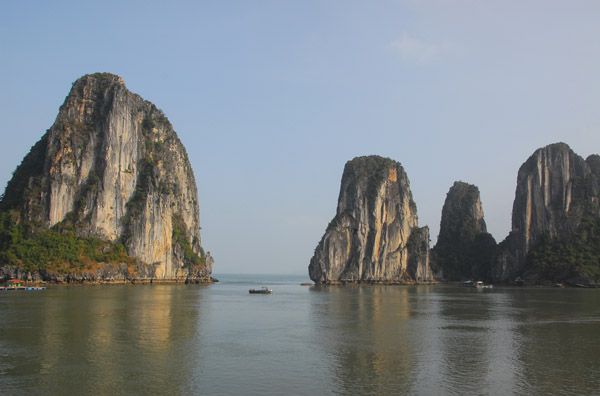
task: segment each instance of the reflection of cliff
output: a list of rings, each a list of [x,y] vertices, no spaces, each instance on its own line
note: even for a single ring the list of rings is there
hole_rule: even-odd
[[[330,287],[313,289],[317,296],[313,305],[314,325],[319,332],[316,340],[332,359],[332,374],[335,378],[335,389],[344,389],[339,393],[366,394],[376,393],[393,394],[399,390],[411,388],[415,377],[415,359],[408,322],[410,314],[409,288],[399,288],[358,286],[349,288]],[[324,328],[322,323],[328,323]]]
[[[522,394],[561,394],[584,395],[597,394],[600,387],[600,379],[598,361],[598,321],[597,312],[599,300],[598,293],[588,293],[584,290],[562,290],[558,296],[554,289],[539,290],[535,298],[521,298],[515,301],[513,308],[520,313],[518,332],[520,338],[529,340],[522,343],[519,350],[519,358],[522,363],[522,383],[527,384],[528,390]]]
[[[194,294],[190,301],[187,286],[145,286],[141,287],[113,286],[107,287],[56,290],[56,298],[43,300],[45,316],[40,320],[41,337],[38,345],[42,377],[46,388],[56,391],[49,394],[60,394],[60,387],[69,383],[82,394],[103,394],[120,395],[136,381],[139,394],[148,394],[145,390],[163,389],[162,394],[169,394],[171,387],[186,387],[200,356],[193,341],[201,330],[200,310],[203,306],[199,302],[200,294]],[[87,374],[72,379],[68,372],[64,372],[64,362],[59,362],[62,357],[80,366],[78,370]]]
[[[515,333],[517,322],[514,317],[513,296],[509,294],[480,293],[475,290],[449,290],[441,305],[437,316],[439,331],[439,351],[441,363],[441,376],[460,394],[518,394],[521,385],[518,377],[522,367],[519,358],[520,341]]]
[[[434,288],[430,286],[418,286],[391,288],[382,286],[360,286],[356,287],[314,287],[313,318],[316,331],[315,341],[328,357],[335,389],[341,394],[515,394],[522,390],[520,379],[522,364],[519,353],[522,341],[516,332],[520,319],[516,318],[513,294],[484,293],[457,288]]]

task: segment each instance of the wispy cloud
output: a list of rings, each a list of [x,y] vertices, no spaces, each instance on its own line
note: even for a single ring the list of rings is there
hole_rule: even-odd
[[[441,44],[435,44],[426,42],[417,38],[413,37],[404,32],[400,38],[390,43],[391,49],[404,61],[415,62],[420,64],[429,63],[438,60],[449,47],[447,43]]]

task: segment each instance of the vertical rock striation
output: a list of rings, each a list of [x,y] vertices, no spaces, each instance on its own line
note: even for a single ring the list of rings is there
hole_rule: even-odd
[[[317,283],[358,282],[364,281],[389,282],[411,280],[432,280],[432,275],[429,266],[429,231],[427,227],[418,228],[417,209],[410,190],[408,177],[400,164],[390,159],[374,156],[356,157],[347,163],[343,172],[336,216],[329,224],[325,233],[317,247],[309,266],[309,277]]]
[[[99,73],[85,76],[76,81],[61,108],[54,124],[32,149],[8,184],[0,210],[18,210],[22,220],[38,227],[72,231],[78,236],[98,238],[112,242],[120,242],[126,247],[128,255],[151,267],[150,276],[158,280],[199,279],[209,277],[213,260],[205,255],[201,246],[197,189],[193,172],[184,147],[164,114],[152,104],[127,89],[122,78],[108,73]]]
[[[525,267],[528,253],[542,238],[563,239],[571,237],[577,230],[586,211],[598,214],[598,183],[600,172],[600,158],[594,154],[586,160],[576,154],[565,143],[556,143],[537,150],[519,169],[512,218],[512,230],[508,237],[500,245],[500,251],[493,275],[496,280],[511,280]]]
[[[461,182],[455,182],[448,192],[442,211],[442,215],[438,240],[433,250],[436,272],[436,277],[448,280],[479,279],[489,277],[492,256],[494,252],[495,241],[487,231],[479,190],[476,186]]]

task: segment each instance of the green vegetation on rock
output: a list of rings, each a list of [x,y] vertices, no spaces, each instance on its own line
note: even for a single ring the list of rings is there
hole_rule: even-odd
[[[0,199],[0,211],[5,211],[20,208],[23,202],[29,202],[35,200],[32,204],[39,205],[39,198],[42,187],[41,184],[41,177],[43,172],[45,156],[48,142],[48,136],[46,133],[31,149],[13,173],[13,176],[8,183],[5,192]]]
[[[399,163],[389,158],[372,155],[368,156],[357,157],[347,162],[344,171],[342,178],[342,185],[347,184],[350,189],[356,188],[357,184],[366,183],[365,189],[369,208],[372,209],[375,207],[375,200],[378,194],[378,191],[381,186],[390,175],[390,169],[395,169],[401,166]],[[410,203],[414,206],[414,201]],[[346,182],[349,177],[350,181]]]
[[[561,239],[551,238],[547,233],[542,235],[539,241],[529,252],[524,272],[532,271],[541,274],[544,278],[556,281],[561,281],[576,276],[584,277],[596,282],[600,281],[600,216],[589,208],[585,210],[579,229],[570,237]]]
[[[497,246],[496,242],[492,235],[488,233],[479,233],[471,242],[465,241],[462,243],[437,244],[433,250],[433,254],[435,265],[443,270],[444,277],[449,280],[464,280],[468,279],[489,280],[491,276],[490,271],[495,261]]]
[[[197,208],[194,177],[184,148],[164,113],[153,104],[127,90],[121,77],[108,73],[96,73],[84,76],[75,81],[57,116],[55,123],[33,147],[16,170],[0,200],[0,266],[10,265],[26,271],[77,273],[89,270],[93,272],[103,267],[102,263],[119,264],[140,264],[140,268],[150,271],[159,263],[164,266],[164,256],[155,253],[148,245],[142,232],[147,225],[155,230],[167,225],[172,212]],[[178,270],[182,266],[210,270],[211,260],[207,263],[199,241],[199,229],[188,229],[181,216],[175,216],[173,223],[175,272],[164,272],[165,277],[182,277]],[[190,220],[194,225],[199,223],[196,217]],[[128,256],[128,252],[136,255],[137,259]],[[193,276],[203,276],[200,270]],[[120,223],[113,220],[120,215]]]
[[[184,267],[188,268],[195,267],[204,267],[206,262],[205,254],[202,248],[200,248],[200,254],[197,254],[193,249],[191,244],[190,244],[184,221],[180,214],[173,214],[172,219],[173,234],[172,234],[174,246],[178,245],[182,249],[184,256]]]
[[[487,279],[491,278],[491,268],[494,262],[496,253],[496,241],[487,231],[481,208],[479,189],[475,186],[460,181],[454,183],[448,193],[443,207],[439,238],[433,250],[434,266],[438,267],[436,271],[442,270],[444,278],[448,280]]]
[[[60,232],[58,228],[46,229],[40,229],[19,221],[17,211],[0,213],[0,262],[21,268],[25,271],[46,271],[69,272],[81,270],[91,270],[96,263],[102,262],[134,264],[135,260],[128,256],[125,247],[119,243],[113,243],[96,238],[77,237],[73,231]]]
[[[397,165],[397,162],[389,158],[374,155],[368,156],[357,157],[347,162],[345,171],[355,175],[359,179],[367,178],[377,184],[380,184],[387,178],[389,170]]]

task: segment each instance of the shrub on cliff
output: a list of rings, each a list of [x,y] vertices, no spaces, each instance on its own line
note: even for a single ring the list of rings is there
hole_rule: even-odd
[[[569,238],[551,238],[547,233],[542,235],[539,242],[531,249],[527,257],[527,262],[524,272],[531,271],[542,274],[545,278],[557,281],[562,281],[574,276],[582,276],[594,281],[600,281],[600,216],[588,208],[584,213],[579,229]]]

